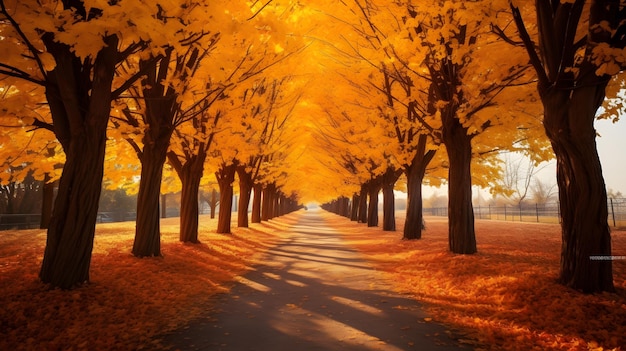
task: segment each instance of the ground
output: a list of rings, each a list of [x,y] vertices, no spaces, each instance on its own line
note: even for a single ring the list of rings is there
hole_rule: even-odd
[[[57,349],[71,350],[96,349],[156,349],[165,347],[160,337],[170,331],[179,330],[212,309],[216,294],[229,291],[237,279],[260,264],[263,253],[290,237],[289,227],[303,215],[302,211],[244,229],[234,228],[233,234],[215,234],[215,221],[202,216],[199,245],[178,243],[178,219],[163,220],[163,257],[138,259],[130,254],[134,232],[134,223],[110,223],[98,225],[92,262],[91,283],[71,291],[52,290],[38,282],[37,277],[45,243],[45,231],[31,230],[0,232],[0,317],[0,350]],[[556,284],[560,244],[559,225],[490,221],[477,221],[476,228],[479,253],[469,257],[447,253],[447,226],[444,218],[426,218],[427,229],[422,240],[402,241],[400,232],[384,232],[378,228],[371,228],[328,213],[322,213],[327,225],[333,227],[345,241],[388,275],[397,292],[409,295],[424,304],[432,319],[463,331],[478,349],[503,350],[626,350],[626,260],[614,260],[614,277],[617,293],[585,295]],[[626,231],[614,231],[612,235],[614,256],[626,256]],[[398,229],[403,227],[399,214]]]

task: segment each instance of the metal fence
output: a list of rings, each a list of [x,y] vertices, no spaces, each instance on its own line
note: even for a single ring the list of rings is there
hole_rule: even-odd
[[[522,204],[521,206],[509,205],[474,205],[474,215],[476,219],[484,219],[525,222],[550,223],[560,223],[560,212],[558,202],[543,204]],[[609,198],[607,202],[608,216],[607,220],[609,224],[614,227],[626,227],[626,198]],[[423,208],[424,215],[443,216],[448,216],[448,211],[447,207],[436,207],[432,208]]]

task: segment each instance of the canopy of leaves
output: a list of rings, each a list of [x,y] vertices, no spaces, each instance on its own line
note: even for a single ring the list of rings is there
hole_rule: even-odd
[[[3,183],[23,178],[18,169],[34,169],[35,178],[42,179],[46,173],[56,180],[63,157],[51,130],[43,89],[38,86],[46,71],[56,66],[53,58],[47,54],[38,33],[53,32],[56,41],[69,45],[80,58],[92,57],[104,44],[103,35],[118,35],[120,51],[130,55],[117,69],[115,88],[128,88],[113,105],[106,164],[106,186],[135,192],[140,168],[135,153],[142,147],[144,131],[152,127],[140,116],[145,113],[144,98],[138,86],[123,86],[139,69],[141,61],[171,52],[171,60],[160,64],[175,68],[195,46],[205,55],[196,66],[181,69],[159,81],[174,93],[178,107],[170,150],[183,161],[203,148],[208,152],[205,184],[219,165],[236,160],[246,165],[260,183],[276,183],[285,194],[296,194],[301,202],[322,201],[341,195],[350,196],[364,182],[392,167],[399,169],[410,160],[415,151],[416,135],[429,134],[429,149],[439,150],[427,173],[425,182],[436,185],[445,180],[445,149],[440,148],[438,110],[445,102],[433,100],[429,93],[434,61],[460,64],[463,82],[455,92],[458,105],[457,118],[477,137],[473,140],[475,184],[495,189],[502,168],[496,150],[524,150],[537,163],[552,157],[541,126],[542,114],[524,50],[503,38],[515,38],[507,1],[449,1],[394,3],[371,0],[336,2],[318,0],[305,3],[290,1],[251,2],[237,1],[121,1],[83,0],[84,9],[64,9],[60,1],[2,0],[5,12],[0,19],[0,72],[4,78],[0,90],[0,142],[3,161],[0,178]],[[623,78],[617,78],[608,91],[606,110],[615,121],[623,111]],[[176,191],[180,183],[166,170],[163,192]],[[89,21],[69,21],[77,10],[91,16]],[[25,37],[36,53],[35,58],[25,45]],[[599,70],[615,70],[605,61]],[[606,48],[618,62],[622,55]],[[135,117],[130,124],[124,111]],[[18,22],[21,32],[15,31],[13,21]],[[472,36],[472,40],[460,40],[461,35]]]

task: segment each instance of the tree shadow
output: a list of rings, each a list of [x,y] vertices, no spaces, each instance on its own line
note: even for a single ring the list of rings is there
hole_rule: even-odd
[[[163,336],[164,343],[176,349],[227,350],[403,350],[414,348],[434,351],[471,349],[459,345],[456,339],[461,337],[460,333],[430,321],[414,299],[390,291],[388,283],[354,251],[342,245],[338,234],[326,227],[316,215],[306,214],[293,226],[293,236],[268,251],[263,260],[254,270],[239,278],[228,294],[220,294],[215,297],[215,311],[208,316],[192,322],[185,328]]]

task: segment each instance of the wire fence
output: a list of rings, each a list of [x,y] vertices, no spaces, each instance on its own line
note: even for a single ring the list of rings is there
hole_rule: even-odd
[[[553,203],[539,204],[503,205],[474,205],[474,215],[476,219],[498,220],[526,222],[549,223],[559,223],[561,218],[558,201]],[[607,202],[608,215],[607,222],[613,227],[626,227],[626,198],[609,198]],[[423,208],[424,215],[443,216],[448,216],[448,207]]]

